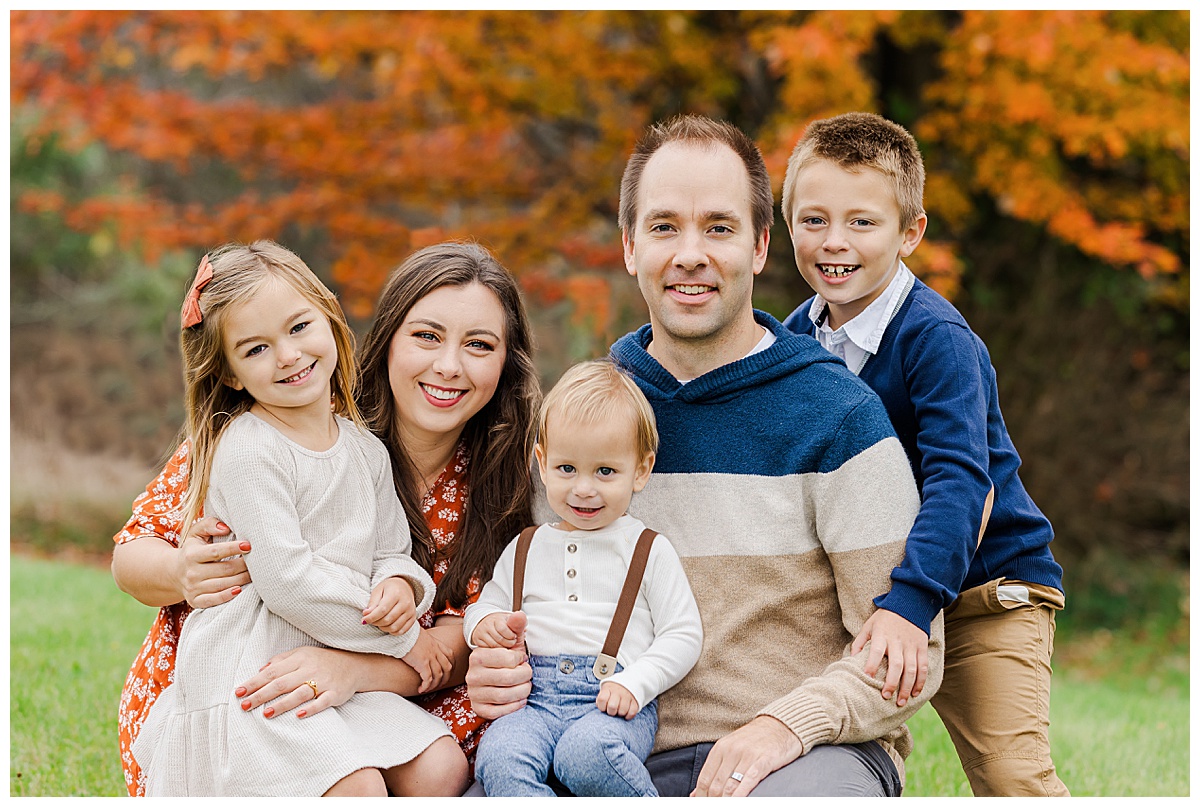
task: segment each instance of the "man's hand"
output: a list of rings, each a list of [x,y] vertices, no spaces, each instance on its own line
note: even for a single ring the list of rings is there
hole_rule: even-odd
[[[616,683],[605,681],[601,685],[596,701],[596,707],[610,715],[622,717],[629,720],[636,716],[640,708],[636,699],[628,689]]]
[[[799,758],[804,751],[801,742],[789,728],[774,718],[763,715],[755,718],[747,724],[722,738],[713,746],[700,773],[696,788],[690,796],[746,796],[769,774]],[[741,782],[732,777],[733,772],[741,775]]]
[[[532,670],[528,664],[524,646],[526,615],[519,611],[507,615],[507,626],[516,638],[506,647],[478,647],[471,653],[466,678],[468,694],[475,712],[484,719],[492,720],[523,708],[531,690]]]
[[[472,633],[472,641],[475,646],[486,648],[512,648],[523,643],[523,629],[520,633],[508,624],[513,612],[499,612],[488,615],[479,621]]]
[[[896,693],[896,706],[904,706],[910,697],[919,696],[926,682],[928,671],[928,651],[929,637],[925,632],[902,617],[888,610],[879,609],[866,621],[852,645],[851,651],[852,655],[860,653],[870,639],[871,647],[864,668],[867,675],[875,676],[885,655],[888,660],[888,670],[881,693],[884,699],[889,699]]]
[[[372,591],[367,608],[363,610],[363,624],[372,625],[391,635],[401,635],[407,632],[416,621],[414,593],[408,581],[400,577],[389,577],[378,584]]]

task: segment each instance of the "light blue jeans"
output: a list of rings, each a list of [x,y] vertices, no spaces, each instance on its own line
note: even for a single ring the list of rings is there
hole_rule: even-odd
[[[491,723],[481,739],[476,758],[476,775],[487,796],[556,796],[546,782],[550,770],[576,796],[657,796],[657,792],[643,763],[653,747],[657,725],[657,700],[643,706],[632,720],[609,715],[597,709],[595,702],[602,682],[591,672],[595,657],[567,656],[531,656],[532,690],[525,707]]]

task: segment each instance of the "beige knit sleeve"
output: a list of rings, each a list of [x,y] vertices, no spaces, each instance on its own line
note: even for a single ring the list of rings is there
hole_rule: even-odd
[[[867,650],[850,657],[850,643],[876,608],[873,599],[889,590],[891,570],[903,560],[905,540],[920,504],[907,459],[898,440],[890,436],[808,487],[810,512],[815,514],[817,532],[832,569],[841,621],[847,640],[842,657],[759,711],[785,723],[800,738],[806,753],[816,745],[856,743],[883,738],[897,731],[937,690],[943,674],[944,627],[940,616],[931,627],[928,679],[921,693],[901,707],[881,696],[887,662],[873,678],[864,672]]]

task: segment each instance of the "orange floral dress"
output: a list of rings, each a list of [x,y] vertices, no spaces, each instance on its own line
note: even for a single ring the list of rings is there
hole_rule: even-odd
[[[144,779],[130,749],[152,705],[162,690],[173,682],[177,641],[190,608],[185,602],[161,608],[127,677],[118,708],[119,751],[126,784],[131,796],[144,796]],[[116,544],[147,537],[161,538],[177,548],[181,537],[178,507],[186,488],[190,447],[185,441],[158,475],[134,501],[132,517],[114,537]],[[422,501],[422,508],[438,549],[432,576],[436,585],[445,574],[451,559],[446,550],[452,545],[465,508],[468,491],[469,453],[461,443],[452,459]],[[465,684],[416,698],[415,702],[445,722],[458,741],[471,763],[486,722],[473,713]],[[437,604],[419,619],[422,627],[430,627],[439,615],[463,616],[466,606],[477,599],[482,585],[476,577],[470,581],[468,602],[457,607],[447,602]]]

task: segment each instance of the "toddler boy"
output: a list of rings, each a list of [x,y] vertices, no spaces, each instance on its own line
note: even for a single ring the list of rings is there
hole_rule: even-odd
[[[892,572],[892,589],[874,600],[879,609],[864,626],[851,648],[857,653],[871,640],[866,672],[874,675],[886,654],[889,669],[882,694],[901,703],[923,687],[929,623],[944,607],[946,638],[944,679],[931,702],[949,731],[975,795],[1070,795],[1056,774],[1048,743],[1049,697],[1055,614],[1063,605],[1062,570],[1050,552],[1051,525],[1026,492],[1017,473],[1020,461],[999,411],[995,372],[985,345],[951,304],[916,278],[902,262],[921,242],[927,222],[922,203],[924,170],[917,143],[905,129],[874,114],[852,113],[811,123],[789,158],[781,208],[791,235],[798,269],[816,293],[784,321],[792,331],[813,336],[880,395],[908,457],[921,494],[920,510],[908,538],[904,562]]]
[[[700,614],[678,556],[665,536],[651,534],[645,568],[615,660],[601,655],[630,567],[637,566],[635,549],[646,526],[626,513],[632,494],[646,487],[659,443],[653,410],[635,383],[606,359],[573,366],[547,396],[541,409],[535,453],[549,504],[562,521],[539,527],[532,535],[524,565],[518,560],[517,539],[505,549],[478,600],[465,611],[464,633],[470,647],[509,647],[517,635],[507,625],[513,604],[514,576],[522,580],[522,609],[527,616],[526,641],[533,673],[532,690],[524,708],[495,720],[484,734],[477,753],[476,774],[488,796],[553,796],[546,782],[550,771],[576,796],[657,796],[644,764],[656,739],[658,694],[680,681],[700,657],[702,638]]]

